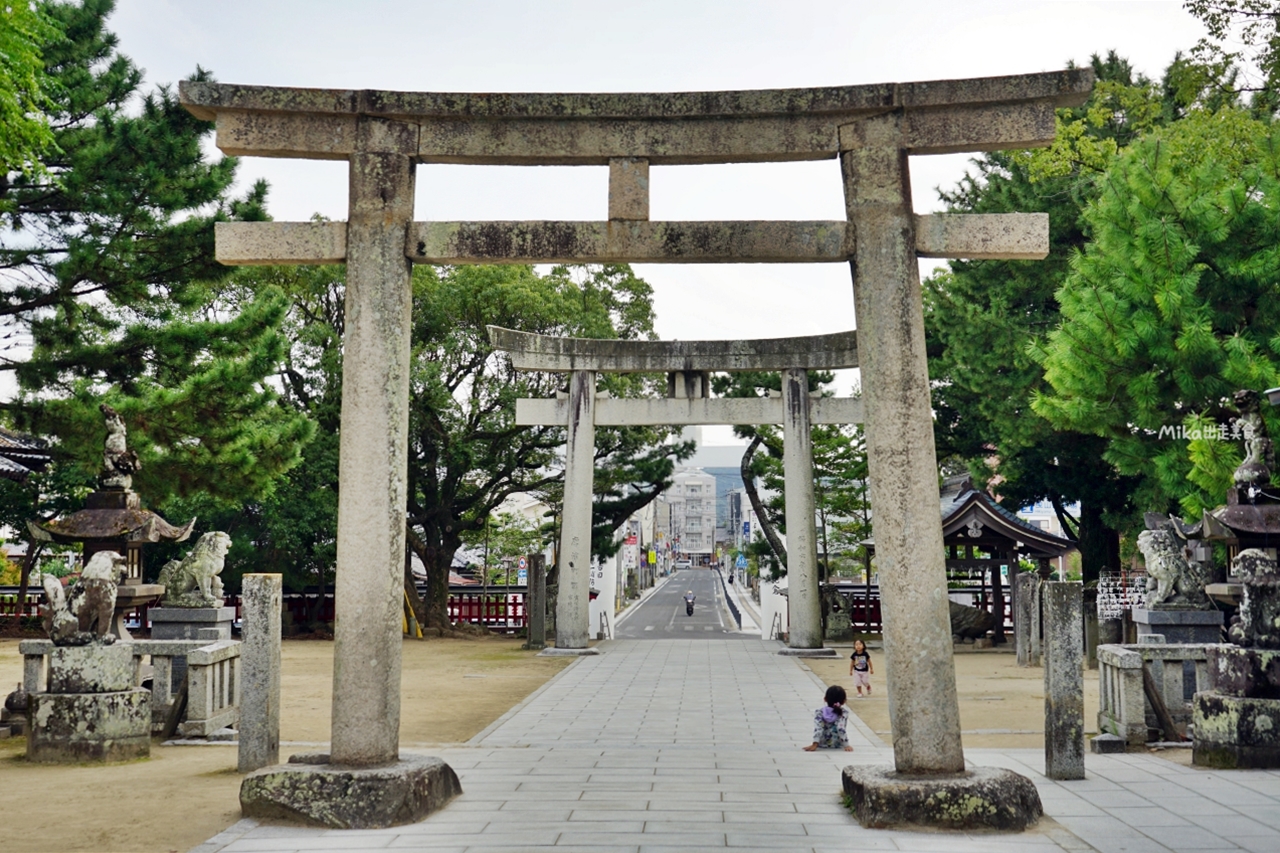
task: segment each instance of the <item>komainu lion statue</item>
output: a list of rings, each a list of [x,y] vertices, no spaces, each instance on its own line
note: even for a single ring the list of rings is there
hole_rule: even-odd
[[[1204,609],[1210,606],[1204,591],[1204,584],[1198,566],[1194,566],[1186,560],[1181,542],[1172,531],[1163,528],[1152,530],[1145,530],[1138,536],[1137,545],[1144,558],[1147,575],[1147,592],[1145,604],[1148,609]]]
[[[112,620],[117,594],[117,586],[127,572],[127,559],[114,551],[99,551],[92,556],[69,592],[64,589],[59,579],[47,574],[43,576],[42,584],[46,594],[44,625],[50,638],[57,646],[86,645],[96,641],[111,645],[117,638],[111,632]]]
[[[223,568],[224,560],[231,543],[229,535],[223,532],[214,531],[201,536],[189,554],[180,561],[174,560],[167,563],[161,571],[158,582],[165,586],[164,604],[171,607],[220,607],[223,602],[223,584],[218,576]]]

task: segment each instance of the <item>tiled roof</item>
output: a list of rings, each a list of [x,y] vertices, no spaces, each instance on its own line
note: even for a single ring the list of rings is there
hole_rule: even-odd
[[[30,473],[43,470],[52,459],[46,443],[40,439],[0,427],[0,477],[20,482],[25,480]]]

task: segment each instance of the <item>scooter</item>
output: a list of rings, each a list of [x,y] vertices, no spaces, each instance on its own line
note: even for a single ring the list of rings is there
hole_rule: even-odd
[[[694,610],[695,596],[685,596],[686,608],[686,615],[692,617]]]

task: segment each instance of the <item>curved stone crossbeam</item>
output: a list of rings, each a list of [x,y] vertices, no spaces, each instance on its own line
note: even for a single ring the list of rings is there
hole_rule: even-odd
[[[833,158],[845,146],[840,127],[869,115],[900,110],[907,116],[907,149],[920,154],[991,150],[1048,144],[1054,133],[1054,108],[1081,105],[1092,89],[1093,75],[1087,68],[1044,73],[972,79],[812,88],[684,93],[421,93],[269,87],[185,81],[179,85],[180,101],[197,117],[218,122],[218,147],[233,155],[344,159],[354,151],[384,151],[410,155],[425,163],[552,165],[605,165],[614,157],[643,157],[655,164],[788,161]]]
[[[508,352],[515,369],[560,372],[580,370],[622,373],[651,372],[716,372],[771,371],[799,368],[810,370],[831,370],[858,367],[856,331],[801,337],[747,340],[661,341],[570,338],[541,335],[488,325],[489,339],[496,348]]]

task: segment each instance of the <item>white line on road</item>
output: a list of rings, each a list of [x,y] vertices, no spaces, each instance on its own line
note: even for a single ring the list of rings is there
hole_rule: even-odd
[[[654,630],[654,626],[652,625],[648,625],[643,629],[646,631],[650,631]]]

